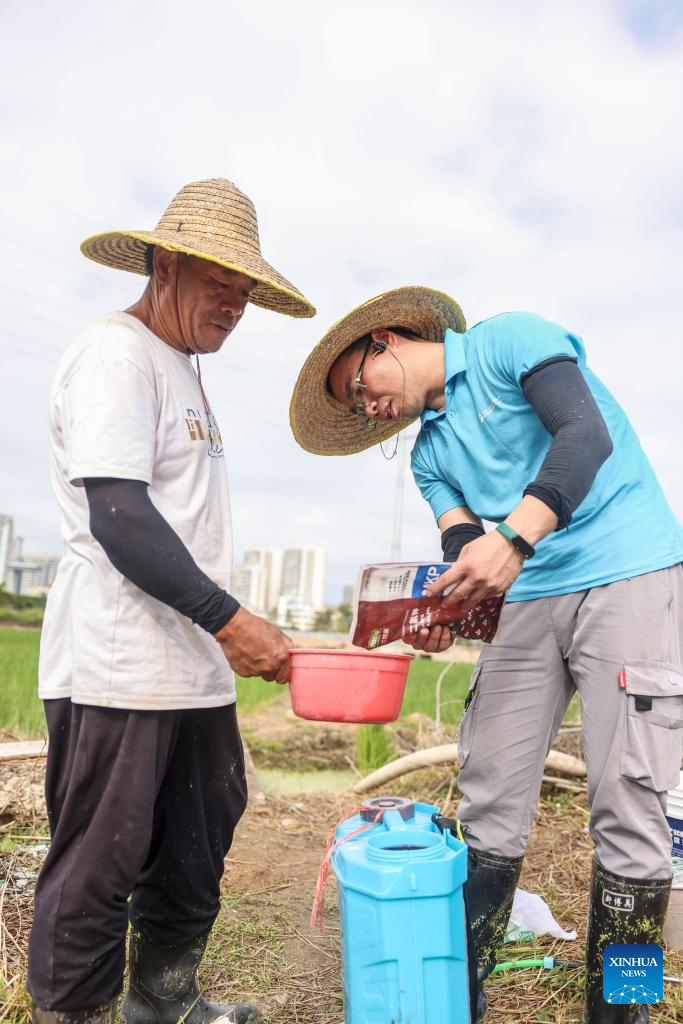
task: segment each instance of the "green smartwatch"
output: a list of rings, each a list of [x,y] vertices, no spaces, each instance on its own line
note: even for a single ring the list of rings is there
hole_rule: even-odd
[[[501,522],[496,526],[496,530],[502,534],[522,555],[525,560],[534,556],[536,549],[525,540],[511,527],[506,522]]]

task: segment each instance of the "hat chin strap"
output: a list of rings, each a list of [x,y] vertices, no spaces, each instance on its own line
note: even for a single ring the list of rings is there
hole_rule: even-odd
[[[402,389],[398,412],[398,421],[400,421],[405,395],[405,391],[406,379],[404,367],[400,360],[390,347],[385,345],[382,351],[388,351],[399,364],[402,374]],[[398,429],[395,435],[395,442],[393,451],[388,455],[384,450],[383,445],[383,441],[380,441],[380,449],[385,460],[390,461],[396,456],[398,449],[400,431]]]
[[[192,348],[187,343],[183,330],[180,313],[179,294],[179,287],[180,265],[184,254],[178,251],[178,257],[176,265],[175,296],[175,305],[179,336],[184,346],[185,350],[188,355],[196,354]],[[197,357],[197,367],[199,366]]]

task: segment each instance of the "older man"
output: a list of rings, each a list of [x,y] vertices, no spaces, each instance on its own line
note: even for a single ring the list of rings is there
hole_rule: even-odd
[[[188,184],[172,201],[154,230],[111,232],[88,239],[81,248],[87,257],[116,268],[150,275],[144,294],[128,311],[109,314],[88,328],[63,356],[51,396],[51,478],[59,501],[66,552],[48,600],[41,647],[40,694],[45,702],[49,739],[46,791],[52,843],[37,884],[27,980],[36,1024],[110,1024],[122,985],[126,934],[131,923],[129,988],[121,1012],[125,1024],[240,1024],[257,1019],[253,1005],[208,1003],[199,993],[195,975],[218,909],[223,862],[247,799],[242,748],[236,719],[234,673],[287,681],[291,641],[274,626],[243,609],[229,592],[232,556],[230,506],[221,434],[201,382],[198,356],[218,352],[250,303],[300,318],[315,314],[309,302],[261,257],[254,206],[232,183],[219,179]]]
[[[602,952],[609,943],[659,943],[671,881],[671,836],[665,816],[666,789],[678,782],[683,722],[683,535],[623,410],[588,366],[580,337],[531,313],[507,313],[466,329],[461,310],[451,298],[426,288],[403,288],[372,299],[335,324],[310,356],[296,384],[290,421],[299,444],[318,454],[350,454],[386,439],[419,415],[422,423],[412,455],[413,474],[439,525],[445,560],[455,563],[432,587],[434,594],[453,588],[443,601],[471,608],[488,596],[507,594],[496,639],[483,650],[473,677],[458,738],[462,800],[458,811],[469,846],[467,896],[482,981],[491,972],[507,920],[539,794],[545,756],[574,691],[581,696],[592,837],[596,845],[587,939],[585,1020],[591,1024],[647,1021],[647,1006],[609,1006],[602,997]],[[448,628],[437,626],[420,634],[415,645],[432,652],[452,643]],[[484,1015],[487,1002],[481,989],[477,1017]],[[498,524],[485,534],[481,519]]]

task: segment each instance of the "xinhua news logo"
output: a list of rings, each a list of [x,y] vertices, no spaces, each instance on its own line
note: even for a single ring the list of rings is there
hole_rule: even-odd
[[[658,1004],[663,998],[663,952],[661,946],[654,944],[613,944],[607,946],[603,954],[603,997],[606,1002],[612,1004]]]

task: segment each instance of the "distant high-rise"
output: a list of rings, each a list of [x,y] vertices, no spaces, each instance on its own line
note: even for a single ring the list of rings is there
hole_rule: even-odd
[[[288,547],[283,550],[280,595],[284,597],[299,597],[304,603],[321,609],[324,605],[325,572],[326,552],[324,547],[316,546],[303,546],[299,547]]]
[[[0,515],[0,585],[7,583],[8,566],[10,559],[13,540],[13,518],[8,515]]]
[[[61,558],[54,556],[27,556],[23,558],[20,552],[18,556],[14,556],[9,563],[7,578],[7,588],[10,592],[27,596],[41,596],[47,594],[54,581]]]
[[[245,549],[243,563],[233,569],[231,591],[237,600],[251,611],[266,615],[274,613],[279,606],[281,598],[294,599],[297,607],[304,606],[315,611],[324,607],[325,571],[326,550],[322,547],[310,546],[292,547],[283,549],[256,547]]]
[[[282,550],[264,547],[253,547],[245,550],[243,566],[258,567],[260,574],[259,578],[258,603],[256,607],[265,613],[269,613],[275,609],[280,593],[282,562]]]
[[[290,628],[306,631],[314,630],[316,621],[316,609],[311,605],[302,601],[299,596],[280,596],[277,604],[276,619],[278,626],[285,629]]]
[[[239,603],[251,611],[262,614],[264,610],[261,603],[262,583],[262,571],[260,566],[252,564],[244,564],[234,568],[232,574],[231,593]]]

